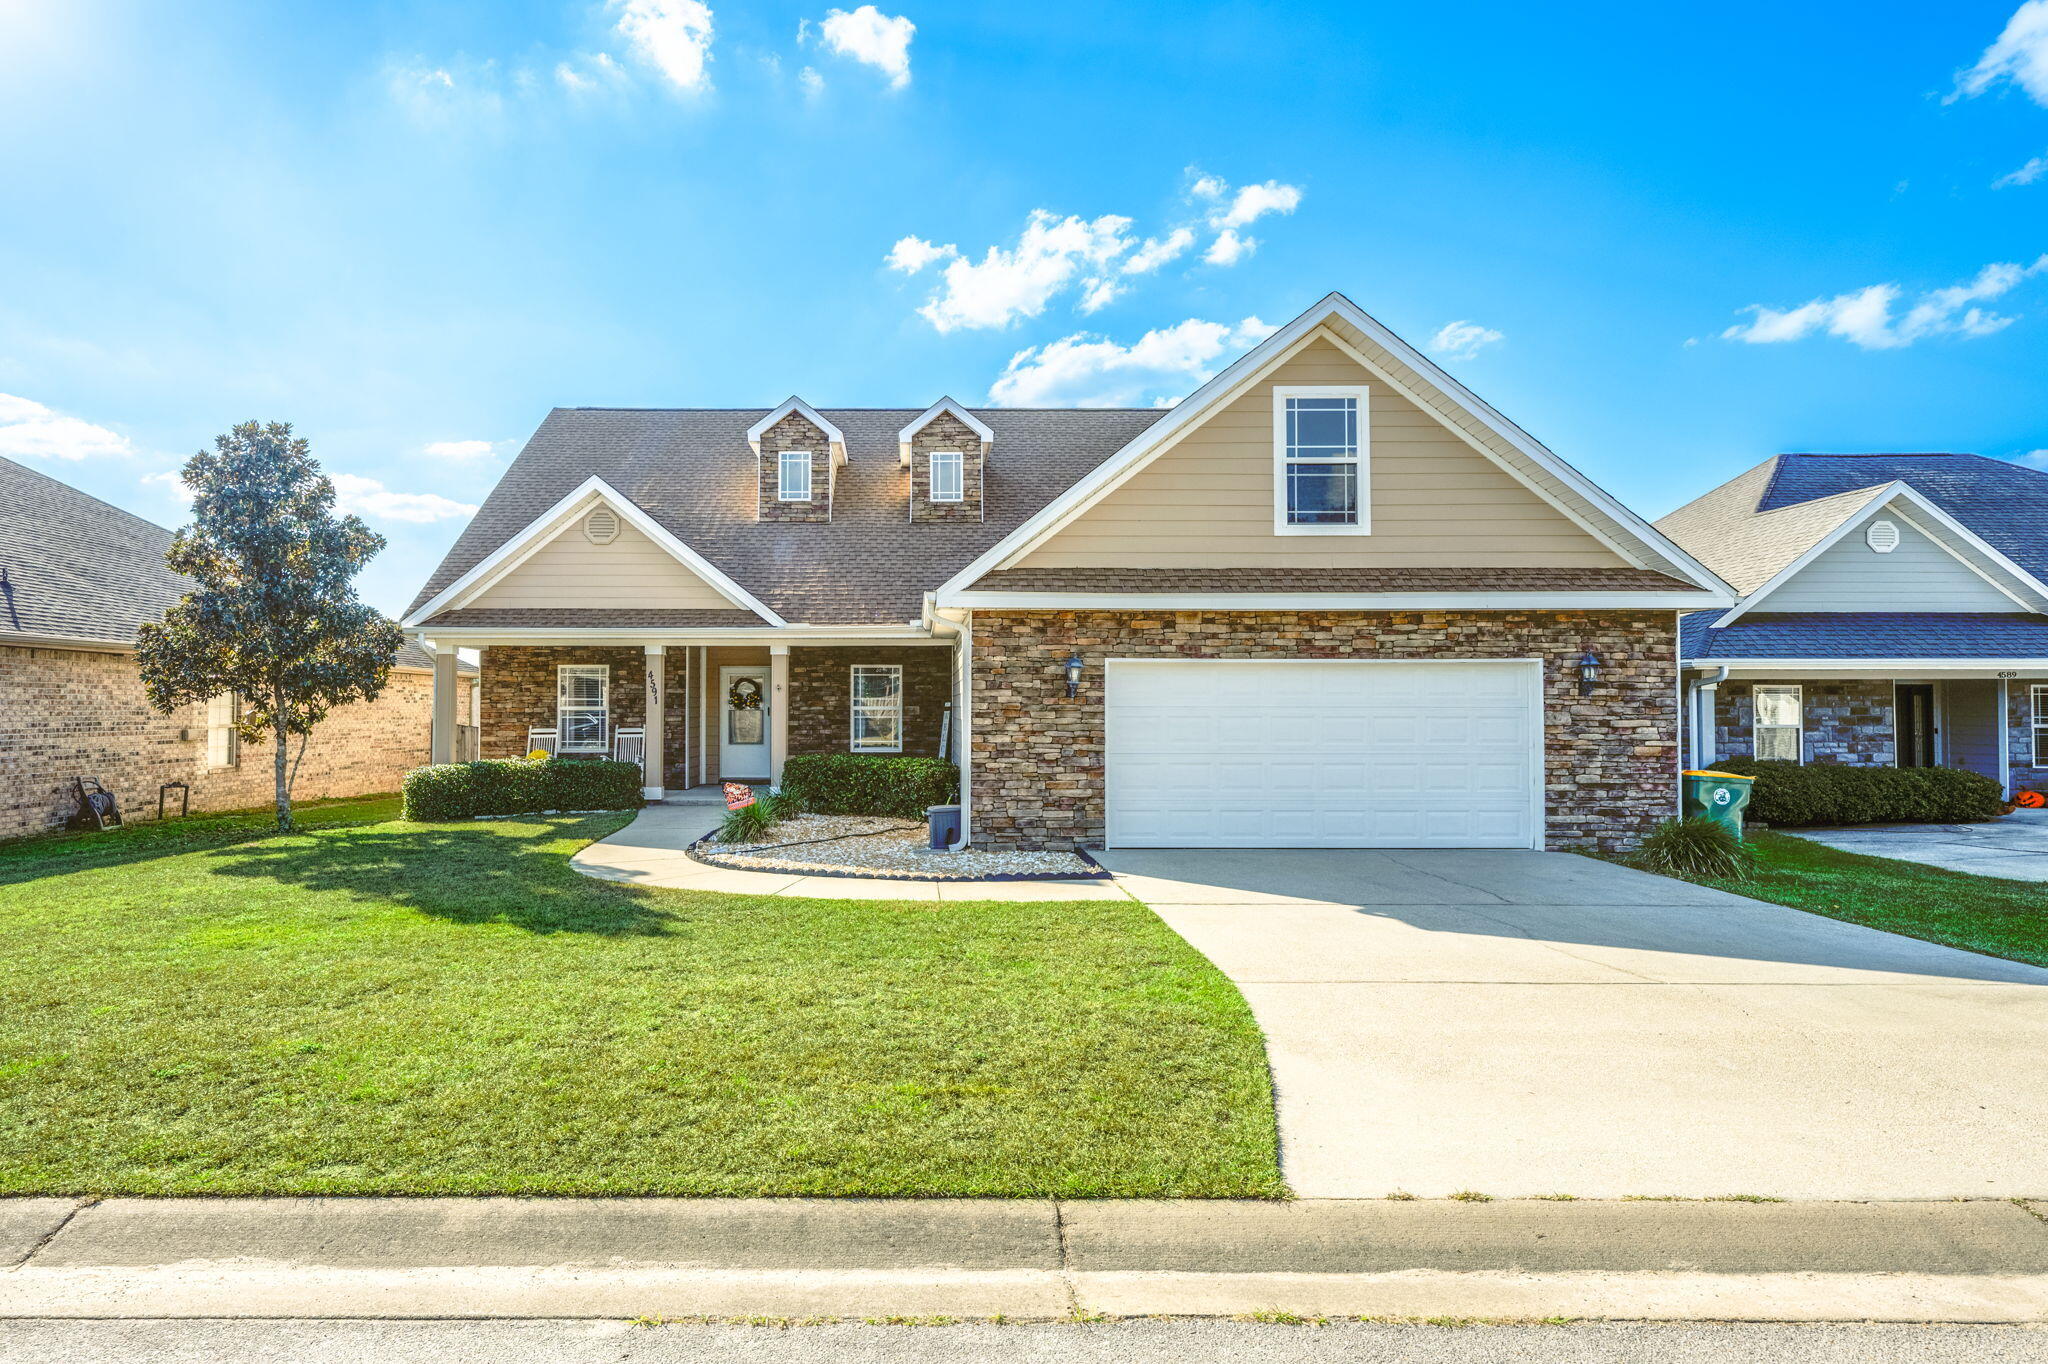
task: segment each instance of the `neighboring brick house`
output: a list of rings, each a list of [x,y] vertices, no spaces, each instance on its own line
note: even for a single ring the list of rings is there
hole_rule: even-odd
[[[1692,762],[1701,766],[1731,755],[1870,766],[1954,766],[1978,771],[2007,790],[2048,789],[2048,473],[1970,454],[1801,454],[1777,455],[1662,519],[1658,527],[1716,571],[1742,595],[1732,608],[1691,613],[1682,625]]]
[[[1676,811],[1680,737],[1677,614],[1733,603],[1727,585],[1343,297],[1331,294],[1171,409],[817,409],[795,397],[772,409],[555,409],[542,424],[422,590],[403,624],[443,659],[481,648],[483,747],[491,756],[546,742],[563,751],[644,753],[649,797],[725,777],[773,781],[792,752],[939,753],[961,760],[968,840],[1009,847],[1251,845],[1619,848]]]
[[[188,782],[193,811],[260,807],[273,799],[274,775],[268,747],[242,745],[233,737],[234,701],[226,697],[167,716],[154,712],[145,699],[134,655],[138,628],[183,596],[191,584],[165,567],[171,532],[13,462],[0,458],[0,839],[61,828],[77,811],[75,778],[93,777],[118,796],[125,818],[154,818],[162,783]],[[298,767],[295,796],[309,799],[396,791],[403,773],[428,759],[433,660],[416,645],[403,646],[388,687],[375,702],[340,708],[310,736]]]

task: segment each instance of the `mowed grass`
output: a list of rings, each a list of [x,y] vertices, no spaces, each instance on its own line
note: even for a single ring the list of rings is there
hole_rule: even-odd
[[[543,817],[452,825],[398,823],[394,801],[308,807],[295,835],[264,834],[262,813],[0,846],[0,1194],[521,1194],[1281,1196],[1270,1088],[1260,1036],[1235,987],[1137,903],[924,904],[760,898],[627,888],[582,878],[566,859],[627,816]]]
[[[1907,936],[2048,967],[2048,885],[1993,878],[1838,850],[1804,838],[1754,829],[1748,837],[1758,857],[1755,875],[1748,880],[1698,879],[1701,884]]]

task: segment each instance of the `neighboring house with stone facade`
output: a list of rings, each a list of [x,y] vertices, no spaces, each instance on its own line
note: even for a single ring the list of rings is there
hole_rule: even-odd
[[[0,459],[0,839],[60,828],[77,810],[75,778],[93,777],[118,796],[125,818],[154,817],[162,783],[188,782],[193,811],[267,806],[273,798],[274,776],[268,747],[245,747],[235,738],[236,701],[229,696],[167,716],[154,712],[145,698],[134,653],[139,625],[156,619],[192,587],[164,563],[172,532],[10,460]],[[294,792],[305,800],[396,791],[403,773],[428,757],[433,660],[414,644],[403,646],[387,688],[375,702],[340,708],[308,738]],[[167,807],[175,813],[181,798],[172,792]]]
[[[1872,766],[1952,766],[1978,771],[2006,789],[2048,789],[2048,473],[1970,454],[1780,454],[1660,520],[1658,527],[1725,578],[1742,596],[1732,608],[1688,615],[1683,632],[1693,763],[1704,766],[1729,755]]]
[[[772,409],[557,409],[547,417],[420,593],[404,624],[443,659],[481,648],[483,752],[504,757],[539,741],[564,752],[643,754],[648,796],[724,778],[774,782],[789,753],[943,754],[961,760],[967,839],[983,846],[1620,847],[1676,811],[1679,740],[1678,613],[1734,602],[1719,579],[1349,301],[1331,294],[1171,409],[817,409],[795,397]]]

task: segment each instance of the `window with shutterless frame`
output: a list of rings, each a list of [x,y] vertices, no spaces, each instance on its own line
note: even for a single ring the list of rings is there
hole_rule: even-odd
[[[812,452],[798,450],[785,450],[780,453],[778,461],[778,501],[810,501],[812,497]]]
[[[2030,688],[2031,734],[2031,765],[2038,767],[2048,767],[2048,684],[2032,684]]]
[[[900,752],[902,748],[903,707],[903,671],[900,665],[856,665],[850,668],[850,749],[859,752]]]
[[[1275,533],[1290,535],[1332,534],[1355,535],[1369,533],[1369,446],[1368,391],[1364,386],[1274,386],[1274,427]]]
[[[1760,684],[1753,689],[1753,749],[1757,760],[1803,762],[1803,686],[1795,684]]]
[[[929,499],[933,502],[960,502],[964,500],[964,452],[942,450],[931,452],[928,457],[928,477]]]
[[[598,664],[568,664],[558,666],[557,752],[603,752],[607,749],[609,728],[609,666]]]

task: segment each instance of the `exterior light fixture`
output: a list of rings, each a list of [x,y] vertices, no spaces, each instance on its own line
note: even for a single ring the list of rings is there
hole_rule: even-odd
[[[1063,665],[1068,698],[1077,696],[1085,664],[1078,653],[1072,653]]]
[[[1601,661],[1598,656],[1589,649],[1583,653],[1578,662],[1579,684],[1579,695],[1584,696],[1590,695],[1597,681]]]

